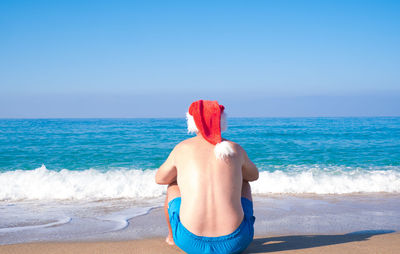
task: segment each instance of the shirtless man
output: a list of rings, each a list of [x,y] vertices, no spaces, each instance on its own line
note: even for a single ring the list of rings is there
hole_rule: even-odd
[[[221,138],[221,126],[224,130],[224,107],[215,101],[205,101],[201,100],[192,103],[187,114],[188,120],[188,131],[196,132],[197,136],[183,141],[176,146],[170,154],[168,158],[158,170],[155,179],[158,184],[168,185],[165,203],[165,213],[167,220],[169,232],[166,242],[172,245],[175,244],[187,253],[240,253],[251,243],[254,233],[254,221],[251,191],[248,181],[258,180],[258,169],[250,160],[242,147],[233,142]]]

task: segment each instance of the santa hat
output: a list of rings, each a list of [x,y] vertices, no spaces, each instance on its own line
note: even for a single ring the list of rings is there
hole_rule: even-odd
[[[224,105],[219,105],[217,101],[199,100],[194,102],[190,105],[189,110],[186,114],[188,126],[188,133],[200,133],[204,139],[205,139],[211,144],[215,145],[214,152],[218,159],[223,159],[224,157],[233,155],[234,153],[233,149],[230,143],[222,140],[221,133],[221,129],[222,131],[226,130],[226,115],[224,112]]]

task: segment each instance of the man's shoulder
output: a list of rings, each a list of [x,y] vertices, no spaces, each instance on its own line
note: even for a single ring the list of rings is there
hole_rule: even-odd
[[[182,149],[191,145],[192,143],[193,145],[194,137],[191,138],[189,138],[182,141],[175,146],[174,150]]]
[[[174,149],[177,152],[184,151],[184,150],[193,148],[197,145],[199,141],[196,137],[192,137],[184,140],[177,144]],[[232,147],[236,154],[242,154],[244,150],[239,144],[233,141],[223,138],[223,141],[230,143],[231,147]]]
[[[239,152],[243,151],[243,148],[237,143],[233,141],[223,138],[223,141],[229,142],[232,147],[235,151],[241,151]]]

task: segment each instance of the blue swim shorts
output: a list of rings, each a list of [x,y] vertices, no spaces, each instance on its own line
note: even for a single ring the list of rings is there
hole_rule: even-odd
[[[253,205],[251,201],[242,197],[241,201],[244,213],[244,218],[241,224],[234,232],[227,235],[216,237],[197,236],[184,227],[180,221],[180,214],[181,198],[179,197],[169,201],[168,208],[169,218],[171,225],[175,244],[184,251],[190,254],[217,253],[221,254],[226,253],[239,253],[246,249],[253,239],[254,233],[254,224],[255,218],[253,215]]]

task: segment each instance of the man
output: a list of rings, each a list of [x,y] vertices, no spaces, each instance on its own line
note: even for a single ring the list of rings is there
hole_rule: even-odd
[[[221,128],[225,129],[224,107],[216,101],[200,100],[192,103],[187,114],[189,132],[196,132],[197,136],[183,141],[176,146],[170,154],[168,158],[158,170],[156,174],[156,183],[168,185],[165,203],[165,210],[169,231],[166,242],[171,245],[175,244],[187,253],[240,253],[251,243],[254,233],[254,220],[251,190],[248,181],[258,180],[258,169],[250,160],[242,147],[233,142],[221,138]]]

